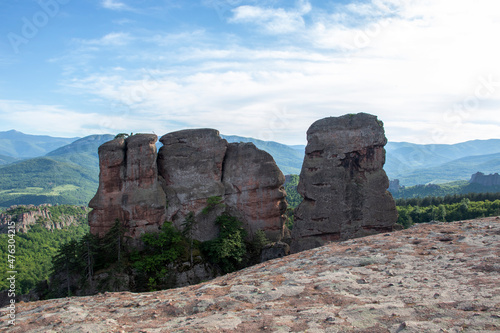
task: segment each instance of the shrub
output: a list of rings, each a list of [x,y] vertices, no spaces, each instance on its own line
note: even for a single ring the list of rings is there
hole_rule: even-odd
[[[216,239],[204,242],[201,246],[203,251],[208,258],[210,262],[219,265],[221,269],[225,274],[236,270],[242,266],[243,260],[247,252],[245,241],[246,234],[245,230],[241,227],[242,223],[234,217],[226,213],[224,213],[216,219],[215,223],[219,226],[220,230],[218,237]]]

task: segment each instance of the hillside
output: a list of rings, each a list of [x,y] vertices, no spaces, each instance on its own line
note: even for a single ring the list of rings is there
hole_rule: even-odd
[[[478,171],[485,173],[490,173],[497,172],[500,168],[500,139],[492,139],[490,140],[477,140],[451,145],[420,145],[402,142],[389,142],[386,146],[387,157],[384,168],[390,179],[399,179],[402,185],[409,186],[420,184],[435,183],[442,183],[460,180],[468,180],[472,174]]]
[[[46,156],[56,160],[73,163],[93,171],[97,179],[99,168],[99,164],[98,147],[102,144],[113,139],[113,135],[105,134],[107,135],[91,135],[75,141],[70,144],[61,147],[53,151],[49,152]]]
[[[31,135],[22,133],[14,130],[0,132],[0,155],[17,158],[27,158],[38,157],[46,154],[51,151],[68,144],[69,144],[79,138],[65,138],[37,135]]]
[[[97,189],[98,183],[95,171],[85,168],[73,163],[59,161],[46,157],[30,159],[0,167],[0,207],[8,207],[15,204],[40,204],[45,203],[58,204],[81,204],[86,205]]]
[[[500,270],[500,225],[498,217],[460,222],[417,225],[409,229],[336,243],[264,263],[194,286],[155,292],[137,294],[128,292],[108,293],[87,297],[76,297],[17,304],[16,325],[8,328],[12,332],[80,331],[95,332],[161,332],[371,332],[498,332],[500,328],[500,281],[498,277]],[[9,308],[3,308],[1,312],[4,327]]]
[[[19,206],[11,208],[0,214],[0,257],[5,258],[0,264],[0,290],[9,290],[8,275],[8,244],[13,244],[9,242],[8,227],[14,221],[16,228],[15,245],[16,249],[15,256],[15,266],[18,272],[16,276],[16,285],[18,295],[26,293],[33,288],[40,282],[48,278],[52,268],[52,258],[57,252],[58,247],[73,239],[81,238],[88,231],[87,216],[89,209],[85,207],[60,205],[56,206]],[[0,303],[6,301],[0,293]]]
[[[456,181],[438,184],[417,185],[405,187],[398,190],[390,189],[391,193],[395,199],[406,198],[426,197],[431,196],[442,196],[458,194],[475,193],[493,193],[500,192],[500,186],[489,186],[473,183],[469,183],[469,181],[463,180],[459,181]]]
[[[101,144],[112,139],[113,135],[92,135],[75,141],[67,145],[60,147],[44,156],[25,160],[11,164],[0,166],[0,207],[7,207],[17,204],[41,204],[45,203],[56,204],[70,204],[87,205],[89,201],[94,195],[98,185],[99,162],[97,151]]]

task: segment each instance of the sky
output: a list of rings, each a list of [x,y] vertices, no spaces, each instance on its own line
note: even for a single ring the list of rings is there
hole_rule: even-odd
[[[388,141],[427,144],[435,143],[448,144],[477,139],[500,138],[500,45],[497,38],[500,28],[500,3],[496,0],[328,0],[195,0],[191,1],[155,0],[13,0],[0,3],[0,131],[15,129],[24,133],[68,137],[125,132],[162,134],[187,128],[217,128],[222,134],[244,136],[290,144],[306,144],[306,130],[314,121],[326,117],[362,112],[373,114],[383,121]]]

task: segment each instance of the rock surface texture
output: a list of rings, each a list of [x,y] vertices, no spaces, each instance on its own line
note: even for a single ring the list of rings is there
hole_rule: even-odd
[[[192,237],[200,241],[214,239],[218,234],[218,227],[214,224],[216,217],[227,211],[241,220],[251,237],[257,230],[263,230],[271,240],[278,241],[283,235],[286,206],[285,195],[283,187],[284,177],[271,156],[250,143],[229,143],[221,138],[218,131],[213,129],[195,129],[175,132],[164,135],[160,140],[163,145],[157,156],[155,144],[157,136],[149,134],[139,134],[123,139],[116,139],[104,144],[99,148],[100,166],[100,176],[99,189],[89,205],[93,210],[89,217],[91,232],[102,236],[111,228],[117,219],[123,223],[128,231],[126,235],[138,239],[143,232],[157,231],[166,220],[171,221],[181,231],[189,213],[193,213],[194,221]],[[218,202],[210,206],[209,201],[217,198]]]
[[[99,187],[95,196],[89,203],[89,207],[94,208],[89,215],[89,223],[92,233],[102,236],[113,226],[116,220],[126,225],[126,235],[136,239],[144,232],[158,231],[165,220],[165,212],[166,198],[159,181],[156,160],[156,146],[157,136],[152,134],[138,134],[124,139],[116,139],[99,146],[100,173],[99,178]]]
[[[397,213],[394,200],[388,191],[389,181],[383,168],[385,161],[385,151],[384,147],[387,142],[382,123],[373,115],[359,113],[321,119],[312,124],[307,133],[306,152],[297,191],[305,198],[295,211],[295,219],[292,235],[291,251],[294,253],[320,246],[330,241],[338,241],[383,232],[391,231],[397,219]]]
[[[11,332],[262,332],[394,332],[409,333],[434,332],[500,332],[500,221],[497,217],[475,220],[449,223],[421,224],[405,230],[328,244],[322,247],[266,262],[198,285],[157,292],[138,294],[128,292],[108,293],[87,297],[76,297],[17,304],[16,325],[7,327],[6,319],[10,309],[5,307],[0,310],[0,330]]]

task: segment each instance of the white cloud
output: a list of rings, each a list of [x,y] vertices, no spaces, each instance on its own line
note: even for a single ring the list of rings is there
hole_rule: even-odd
[[[131,8],[129,6],[122,2],[115,0],[104,0],[100,3],[102,7],[107,9],[120,11],[125,10],[130,10]]]
[[[92,39],[86,40],[80,39],[74,40],[82,45],[101,46],[122,46],[128,44],[132,39],[129,33],[119,32],[114,32],[107,34],[100,38],[96,39]]]
[[[233,16],[229,21],[233,23],[250,23],[262,26],[267,32],[275,34],[290,33],[305,28],[305,23],[302,15],[309,13],[312,7],[308,1],[300,1],[297,8],[287,11],[282,8],[264,8],[256,6],[250,6],[248,5],[240,6],[232,10]]]
[[[185,127],[213,127],[226,134],[236,134],[289,143],[304,143],[306,130],[312,122],[320,118],[355,112],[375,113],[384,121],[388,138],[393,141],[408,141],[420,143],[449,143],[498,136],[500,123],[496,115],[500,107],[500,51],[496,44],[496,32],[500,30],[500,13],[494,10],[495,1],[408,0],[402,1],[375,0],[364,4],[337,5],[334,11],[317,11],[307,2],[301,2],[293,9],[275,9],[256,6],[239,6],[233,12],[232,23],[255,24],[267,33],[279,34],[278,39],[287,41],[284,47],[266,39],[256,48],[248,49],[243,38],[213,35],[203,29],[177,34],[156,34],[144,37],[123,33],[113,33],[94,40],[81,41],[81,45],[116,47],[116,57],[123,61],[110,67],[72,76],[64,85],[72,91],[106,101],[112,108],[124,111],[109,116],[110,124],[128,132],[146,131],[150,125],[159,134]]]
[[[6,129],[15,129],[30,134],[34,134],[69,137],[82,136],[97,134],[118,133],[133,128],[140,128],[145,132],[152,132],[154,129],[150,122],[142,117],[133,115],[124,115],[123,113],[109,114],[101,114],[96,112],[84,113],[68,109],[58,105],[29,104],[22,101],[12,100],[0,100],[0,115],[2,119],[2,126]],[[22,125],[19,125],[19,119],[22,119]]]

